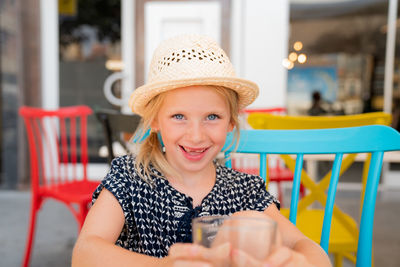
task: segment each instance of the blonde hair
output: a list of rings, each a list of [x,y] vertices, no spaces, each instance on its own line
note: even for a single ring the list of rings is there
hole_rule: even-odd
[[[168,162],[163,153],[161,144],[157,132],[151,131],[148,137],[144,138],[153,121],[155,120],[161,107],[165,97],[165,92],[153,97],[145,107],[142,116],[141,124],[134,136],[136,140],[140,140],[144,139],[140,145],[135,160],[138,175],[144,180],[149,183],[153,183],[153,181],[148,179],[153,175],[160,176],[160,175],[151,170],[151,165],[164,175],[171,175],[179,177],[180,175]],[[228,88],[220,86],[208,86],[212,88],[226,100],[230,110],[230,121],[234,127],[234,138],[232,144],[237,143],[240,134],[239,129],[240,128],[239,121],[239,98],[236,92]]]

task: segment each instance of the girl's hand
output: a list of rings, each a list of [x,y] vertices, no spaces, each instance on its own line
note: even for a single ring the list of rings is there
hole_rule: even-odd
[[[231,248],[230,244],[228,243],[223,244],[217,247],[210,249],[194,244],[180,243],[176,243],[170,248],[168,257],[165,258],[166,261],[164,266],[182,267],[183,266],[197,266],[201,267],[222,266],[229,260]]]
[[[290,267],[294,266],[305,267],[316,267],[310,263],[303,254],[297,252],[283,245],[282,237],[279,231],[277,231],[276,239],[275,244],[272,249],[267,258],[261,262],[243,251],[235,249],[232,249],[231,258],[232,266],[261,267]]]
[[[304,255],[290,248],[283,245],[283,242],[281,232],[277,230],[276,240],[276,244],[273,248],[269,255],[262,266],[265,267],[288,267],[292,266],[307,267],[314,267],[306,258]]]
[[[286,247],[282,246],[278,247],[274,250],[272,252],[264,262],[264,267],[270,266],[271,267],[287,267],[292,266],[311,267],[315,267],[313,264],[309,263],[309,262],[304,255]]]
[[[255,259],[248,254],[242,251],[238,250],[232,250],[231,266],[262,267],[290,267],[294,266],[299,267],[316,267],[307,261],[305,256],[286,247],[282,246],[274,249],[265,261],[261,262]]]

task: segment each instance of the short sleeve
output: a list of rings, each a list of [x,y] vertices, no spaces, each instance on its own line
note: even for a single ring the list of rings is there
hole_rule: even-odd
[[[121,158],[116,158],[112,161],[110,169],[106,176],[102,181],[93,194],[92,199],[92,203],[94,203],[98,197],[103,188],[107,189],[108,191],[112,193],[119,203],[122,209],[127,223],[132,223],[133,218],[132,211],[133,213],[132,195],[132,191],[134,187],[134,180],[130,178],[126,161],[130,159],[119,157]]]
[[[266,190],[266,186],[265,182],[261,177],[257,176],[253,177],[251,184],[250,182],[250,187],[248,191],[249,195],[248,207],[246,208],[253,210],[263,211],[272,204],[276,205],[279,210],[280,208],[280,202],[272,195]]]

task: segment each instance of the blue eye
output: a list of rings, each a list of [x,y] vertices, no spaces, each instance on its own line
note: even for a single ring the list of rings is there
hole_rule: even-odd
[[[215,120],[219,118],[219,116],[215,114],[211,114],[207,116],[207,119],[210,120]]]
[[[183,120],[184,118],[185,117],[181,114],[176,114],[172,116],[173,118],[179,120]]]

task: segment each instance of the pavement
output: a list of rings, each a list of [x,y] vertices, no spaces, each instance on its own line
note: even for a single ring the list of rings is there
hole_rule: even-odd
[[[62,267],[71,265],[71,253],[78,234],[78,226],[70,211],[61,203],[51,200],[46,200],[39,213],[30,265],[32,267]],[[30,198],[30,193],[26,191],[12,191],[0,190],[0,267],[8,267],[21,266],[26,240],[28,225]],[[396,267],[400,266],[400,231],[397,226],[400,219],[400,189],[380,192],[377,198],[375,217],[374,238],[375,266]],[[359,205],[358,199],[359,193],[351,190],[344,190],[337,193],[337,202],[344,211],[357,217]],[[344,267],[354,266],[348,262],[344,262]],[[289,196],[284,198],[289,200]]]
[[[38,214],[36,233],[33,245],[30,264],[31,267],[46,267],[55,266],[60,267],[67,266],[71,266],[71,253],[78,234],[78,226],[72,214],[64,204],[52,200],[48,200],[43,203],[42,208]],[[24,253],[27,234],[29,217],[30,199],[30,193],[18,191],[0,191],[0,266],[7,267],[21,266]]]

